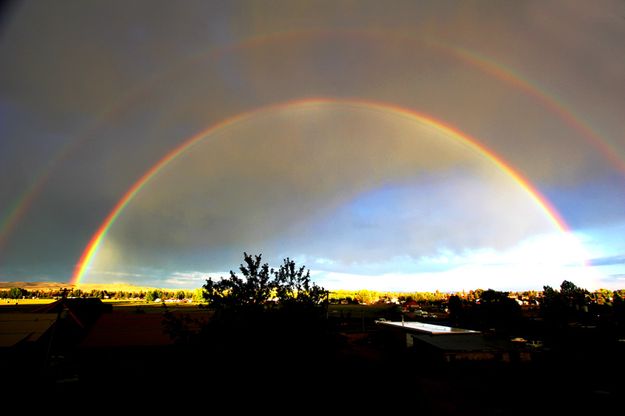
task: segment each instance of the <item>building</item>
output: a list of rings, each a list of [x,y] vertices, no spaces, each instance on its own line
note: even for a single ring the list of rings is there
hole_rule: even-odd
[[[418,353],[422,358],[442,362],[471,361],[500,361],[504,362],[529,360],[529,355],[513,348],[509,342],[487,337],[479,331],[418,322],[399,322],[381,321],[377,323],[384,330],[388,332],[396,342],[402,342],[405,347]]]

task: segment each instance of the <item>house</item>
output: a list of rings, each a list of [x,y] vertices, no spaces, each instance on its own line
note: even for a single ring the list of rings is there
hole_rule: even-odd
[[[408,300],[402,304],[402,311],[405,312],[411,311],[419,308],[419,304],[414,300],[410,299],[412,300]]]
[[[54,302],[44,305],[33,310],[34,313],[44,313],[55,314],[60,316],[69,318],[76,326],[85,329],[89,327],[95,323],[101,315],[112,311],[112,305],[103,303],[101,299],[92,297],[88,298],[68,298],[64,297]]]

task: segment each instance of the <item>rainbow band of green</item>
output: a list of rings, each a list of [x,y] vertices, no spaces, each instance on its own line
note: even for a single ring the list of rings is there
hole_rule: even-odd
[[[539,208],[544,212],[554,226],[562,232],[568,232],[568,227],[557,211],[553,207],[529,181],[511,167],[498,156],[475,139],[446,123],[420,112],[387,103],[371,101],[325,98],[313,98],[287,102],[263,107],[236,115],[211,126],[188,138],[162,158],[140,177],[116,204],[97,230],[83,252],[76,266],[70,283],[76,285],[80,284],[95,257],[99,247],[110,229],[124,209],[148,182],[152,179],[166,166],[199,142],[217,130],[253,116],[260,113],[289,108],[295,106],[327,104],[340,104],[383,111],[388,111],[411,118],[436,129],[462,143],[485,157],[497,167],[516,182]]]

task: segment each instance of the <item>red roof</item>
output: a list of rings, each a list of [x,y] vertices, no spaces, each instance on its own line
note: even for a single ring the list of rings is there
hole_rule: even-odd
[[[168,345],[174,343],[171,339],[165,332],[162,324],[163,320],[163,315],[159,313],[145,313],[141,314],[125,312],[116,312],[108,314],[103,314],[93,327],[81,344],[82,347],[117,347],[150,346]]]

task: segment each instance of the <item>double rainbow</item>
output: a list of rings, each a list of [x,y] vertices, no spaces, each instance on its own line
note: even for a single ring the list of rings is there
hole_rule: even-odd
[[[399,42],[419,43],[434,48],[451,57],[489,75],[533,99],[550,113],[554,115],[579,134],[584,140],[595,148],[609,163],[621,173],[625,173],[625,161],[620,157],[617,149],[586,123],[561,100],[544,88],[517,71],[497,62],[490,57],[480,54],[470,49],[431,38],[421,41],[408,34],[367,30],[341,30],[329,31],[314,30],[297,32],[282,32],[258,35],[236,44],[194,54],[164,70],[156,73],[132,89],[118,102],[106,108],[98,116],[95,123],[71,140],[56,153],[47,165],[40,169],[29,185],[8,207],[0,218],[0,255],[4,246],[44,187],[54,169],[76,149],[97,131],[103,123],[122,113],[132,104],[138,102],[159,83],[171,77],[186,66],[194,65],[210,59],[217,61],[228,53],[232,53],[286,40],[325,37],[352,37],[356,39],[382,40],[390,43]],[[215,128],[236,120],[238,115],[217,124]]]

